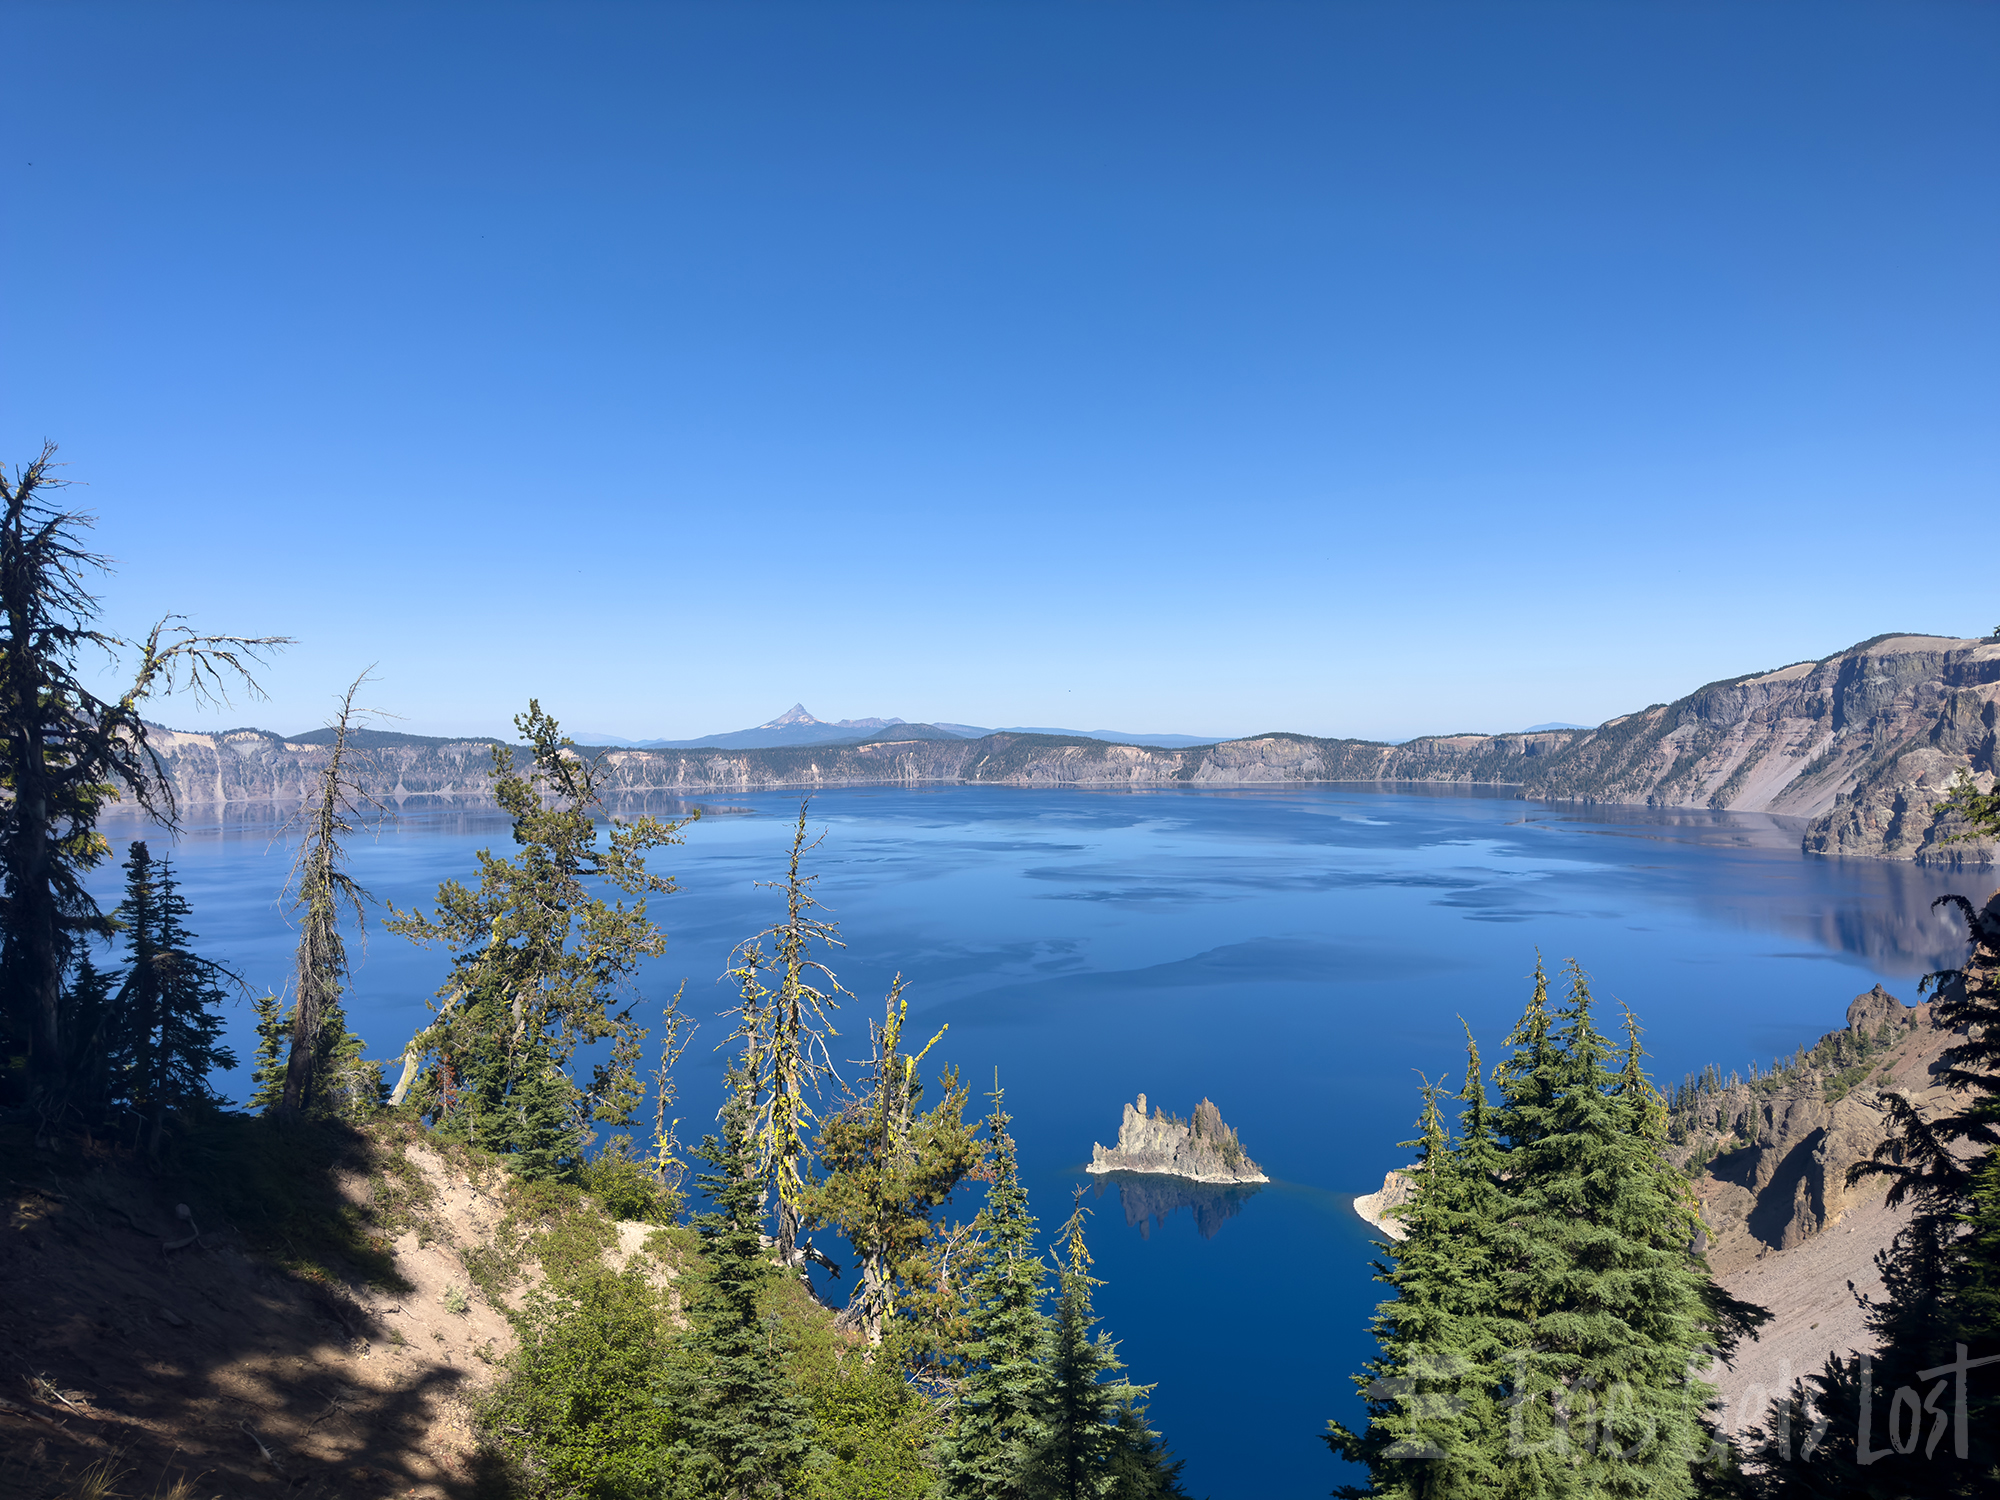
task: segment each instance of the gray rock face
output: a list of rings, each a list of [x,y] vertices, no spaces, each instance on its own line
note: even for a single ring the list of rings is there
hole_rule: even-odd
[[[1100,1143],[1093,1144],[1093,1159],[1086,1169],[1093,1173],[1127,1172],[1179,1176],[1206,1183],[1263,1183],[1269,1180],[1245,1153],[1234,1131],[1224,1124],[1216,1107],[1205,1098],[1198,1104],[1191,1119],[1184,1121],[1163,1111],[1148,1112],[1146,1095],[1140,1094],[1136,1104],[1125,1105],[1117,1147],[1108,1151]]]
[[[1849,1166],[1868,1157],[1888,1131],[1884,1094],[1901,1093],[1925,1118],[1933,1118],[1953,1102],[1931,1077],[1939,1054],[1954,1038],[1934,1024],[1929,1003],[1908,1008],[1879,985],[1855,998],[1848,1007],[1846,1036],[1868,1050],[1865,1063],[1847,1070],[1805,1066],[1788,1077],[1731,1083],[1674,1111],[1672,1155],[1679,1165],[1696,1167],[1695,1190],[1710,1237],[1709,1260],[1718,1275],[1730,1274],[1762,1256],[1802,1246],[1884,1195],[1882,1182],[1869,1179],[1850,1187],[1845,1179]]]
[[[1433,736],[1397,745],[1279,733],[1181,750],[1007,731],[973,739],[934,739],[889,727],[867,742],[749,749],[610,749],[602,756],[608,792],[644,807],[645,799],[845,785],[985,782],[1021,785],[1161,786],[1344,781],[1512,784],[1525,798],[1771,812],[1811,820],[1801,840],[1805,852],[1962,864],[1992,863],[1993,845],[1955,842],[1961,824],[1936,808],[1955,775],[1966,771],[1983,791],[1993,786],[2000,705],[2000,641],[1897,635],[1866,642],[1826,659],[1708,685],[1672,704],[1656,705],[1589,730]],[[327,749],[252,729],[197,735],[160,729],[153,734],[182,806],[296,805],[305,795]],[[475,805],[486,800],[491,748],[483,742],[433,741],[373,749],[358,770],[365,790],[385,802]]]

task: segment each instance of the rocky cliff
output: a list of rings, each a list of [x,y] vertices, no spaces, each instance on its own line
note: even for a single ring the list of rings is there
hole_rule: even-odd
[[[1880,1181],[1846,1185],[1847,1168],[1869,1156],[1887,1132],[1885,1094],[1900,1093],[1928,1118],[1942,1112],[1950,1096],[1931,1077],[1952,1035],[1933,1024],[1930,1005],[1907,1006],[1878,985],[1849,1004],[1846,1027],[1766,1073],[1694,1080],[1677,1092],[1671,1118],[1676,1164],[1692,1172],[1709,1238],[1708,1257],[1716,1275],[1726,1278],[1764,1256],[1793,1249],[1843,1223],[1856,1208],[1882,1199]]]
[[[1934,811],[1943,790],[1961,770],[1989,789],[1995,774],[1996,700],[2000,700],[2000,641],[1897,635],[1877,638],[1825,659],[1708,685],[1672,704],[1656,705],[1588,730],[1426,737],[1400,745],[1279,733],[1175,750],[1048,735],[997,733],[977,740],[881,737],[858,743],[741,750],[610,749],[602,752],[612,793],[636,800],[845,785],[968,782],[1034,786],[1130,787],[1351,781],[1503,784],[1539,799],[1773,812],[1810,820],[1802,838],[1807,852],[1952,862],[1992,862],[1992,845],[1950,843],[1958,822]],[[154,741],[187,808],[298,803],[327,749],[252,728],[198,735],[162,729]],[[385,801],[473,804],[486,798],[488,743],[383,736],[359,767],[367,789]]]
[[[1269,1180],[1245,1152],[1235,1132],[1224,1124],[1216,1107],[1204,1097],[1188,1121],[1158,1110],[1149,1113],[1145,1095],[1140,1094],[1136,1104],[1125,1104],[1116,1148],[1109,1150],[1094,1142],[1093,1158],[1085,1170],[1095,1174],[1123,1172],[1180,1176],[1204,1183],[1263,1183]]]

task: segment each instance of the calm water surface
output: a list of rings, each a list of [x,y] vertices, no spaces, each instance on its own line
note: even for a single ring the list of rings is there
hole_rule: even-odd
[[[1878,980],[1911,1001],[1917,976],[1964,952],[1930,898],[1986,878],[1800,855],[1795,826],[1755,815],[1551,809],[1505,797],[1345,788],[1124,793],[957,788],[839,790],[814,800],[821,888],[849,943],[835,968],[857,997],[842,1017],[852,1039],[900,971],[926,1031],[951,1023],[937,1051],[984,1091],[998,1068],[1044,1231],[1062,1222],[1075,1185],[1089,1185],[1100,1308],[1137,1380],[1158,1383],[1152,1411],[1188,1465],[1189,1490],[1221,1500],[1325,1495],[1342,1476],[1316,1436],[1329,1416],[1359,1420],[1349,1376],[1369,1354],[1370,1234],[1348,1205],[1404,1160],[1420,1073],[1460,1075],[1463,1015],[1491,1059],[1526,997],[1535,953],[1584,963],[1612,1020],[1621,1001],[1642,1018],[1656,1078],[1784,1054],[1840,1024],[1846,1001]],[[671,944],[642,987],[656,1001],[686,977],[691,1008],[704,1016],[728,1003],[720,975],[730,947],[781,910],[761,881],[781,875],[796,795],[746,796],[698,821],[661,860],[683,889],[653,906]],[[256,988],[283,986],[294,938],[275,899],[291,850],[257,814],[219,826],[191,825],[174,849],[206,953],[234,964]],[[1115,1139],[1121,1104],[1140,1092],[1182,1114],[1208,1095],[1274,1180],[1256,1193],[1189,1194],[1157,1181],[1095,1183],[1080,1171],[1094,1141]],[[440,878],[471,876],[475,848],[511,849],[504,816],[415,810],[354,843],[353,873],[382,899],[428,903]],[[399,1052],[444,972],[445,958],[372,929],[349,1014],[376,1054]],[[683,1098],[719,1097],[721,1024],[711,1021],[683,1063]],[[253,1034],[248,1004],[231,1013],[231,1038],[247,1066],[219,1081],[243,1095]]]

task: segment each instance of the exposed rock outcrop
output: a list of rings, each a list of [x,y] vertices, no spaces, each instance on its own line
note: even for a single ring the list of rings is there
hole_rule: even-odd
[[[1931,1076],[1952,1035],[1933,1024],[1930,1004],[1909,1007],[1878,985],[1855,998],[1847,1010],[1848,1025],[1774,1072],[1747,1079],[1734,1075],[1719,1089],[1684,1094],[1674,1110],[1675,1156],[1681,1166],[1696,1168],[1696,1192],[1708,1230],[1710,1267],[1722,1278],[1773,1252],[1791,1250],[1842,1222],[1858,1205],[1882,1198],[1880,1183],[1846,1184],[1847,1169],[1870,1155],[1887,1132],[1885,1093],[1900,1093],[1928,1118],[1944,1111],[1951,1097]]]
[[[1509,785],[1540,799],[1771,812],[1813,820],[1802,837],[1806,852],[1960,863],[1991,863],[1993,845],[1952,841],[1961,826],[1935,806],[1961,770],[1986,790],[1994,784],[2000,641],[1891,634],[1827,658],[1707,685],[1673,704],[1656,705],[1588,730],[1430,736],[1399,745],[1278,733],[1177,750],[1050,735],[998,733],[974,740],[903,737],[891,727],[869,741],[754,749],[610,749],[603,753],[607,791],[626,800],[858,784],[982,783],[1132,787],[1347,781]],[[244,728],[212,735],[159,730],[153,737],[184,807],[300,803],[327,754],[326,747]],[[365,791],[386,801],[474,804],[486,801],[490,743],[377,735],[356,768]]]
[[[1204,1183],[1263,1183],[1269,1180],[1245,1152],[1234,1131],[1224,1124],[1216,1107],[1205,1098],[1198,1104],[1191,1119],[1184,1121],[1162,1110],[1149,1113],[1145,1094],[1140,1094],[1136,1104],[1125,1105],[1117,1145],[1110,1151],[1097,1142],[1093,1146],[1093,1158],[1085,1170],[1096,1174],[1124,1172],[1178,1176]]]
[[[1378,1229],[1391,1240],[1401,1241],[1408,1233],[1398,1221],[1401,1208],[1409,1201],[1414,1189],[1414,1180],[1406,1170],[1391,1170],[1385,1176],[1382,1188],[1375,1193],[1357,1196],[1353,1201],[1354,1211],[1365,1221]]]

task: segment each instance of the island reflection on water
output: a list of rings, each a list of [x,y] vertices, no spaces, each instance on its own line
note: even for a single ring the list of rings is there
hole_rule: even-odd
[[[1226,1184],[1205,1183],[1173,1176],[1113,1171],[1096,1177],[1095,1194],[1101,1198],[1109,1185],[1116,1183],[1127,1226],[1139,1228],[1141,1238],[1149,1238],[1154,1222],[1164,1226],[1168,1217],[1184,1207],[1191,1210],[1197,1232],[1205,1239],[1213,1239],[1226,1219],[1236,1216],[1263,1185],[1256,1183]]]

